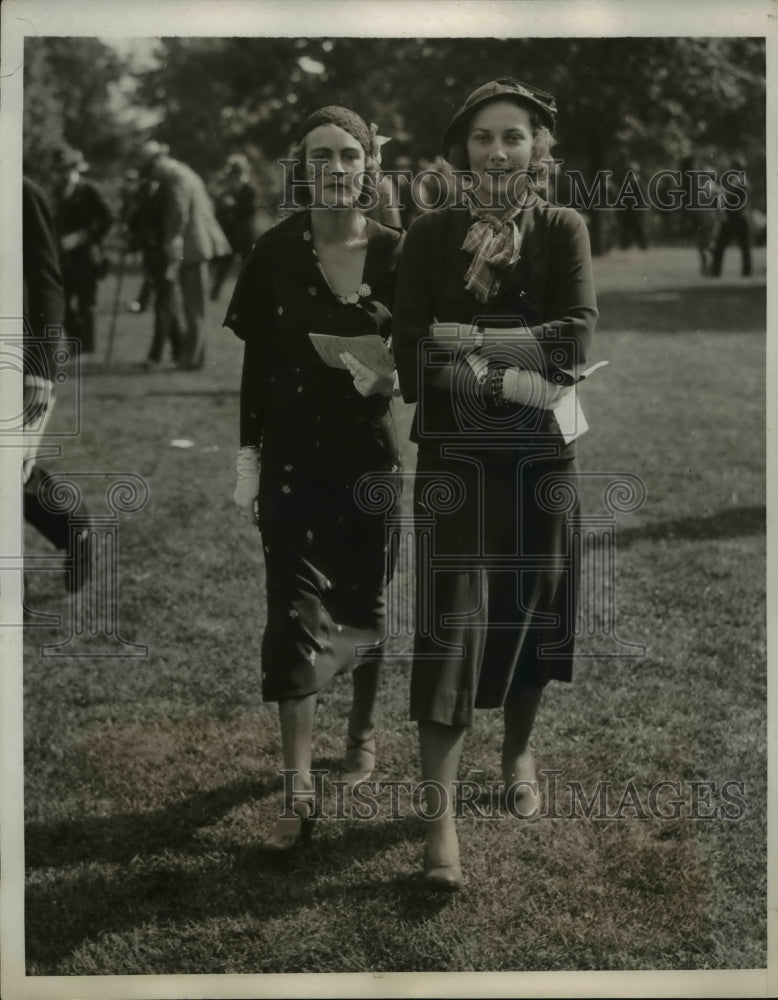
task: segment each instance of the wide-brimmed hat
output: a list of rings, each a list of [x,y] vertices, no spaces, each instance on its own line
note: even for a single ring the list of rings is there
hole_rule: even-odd
[[[62,146],[55,149],[52,155],[53,170],[59,171],[76,169],[81,172],[87,171],[89,167],[80,151],[68,146]]]
[[[548,93],[508,77],[500,77],[481,86],[471,93],[460,108],[456,111],[443,136],[441,147],[443,154],[447,156],[451,148],[458,139],[461,128],[477,109],[489,102],[502,98],[512,99],[537,113],[548,128],[553,130],[557,111],[555,99]]]

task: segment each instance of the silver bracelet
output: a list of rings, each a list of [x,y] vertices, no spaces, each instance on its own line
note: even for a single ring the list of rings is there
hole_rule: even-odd
[[[492,368],[489,374],[489,390],[492,402],[495,406],[502,407],[506,407],[512,405],[510,401],[506,399],[503,393],[503,383],[507,368]]]

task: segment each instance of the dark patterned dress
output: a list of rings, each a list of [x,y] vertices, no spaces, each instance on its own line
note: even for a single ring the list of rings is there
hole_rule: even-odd
[[[334,675],[352,669],[362,656],[380,655],[386,620],[385,588],[392,569],[386,547],[385,514],[362,505],[354,488],[363,475],[374,473],[399,482],[399,459],[389,396],[361,397],[347,371],[326,366],[310,343],[309,332],[351,337],[377,333],[388,341],[396,267],[403,238],[400,233],[367,219],[367,251],[360,291],[347,302],[333,293],[316,259],[308,210],[289,217],[259,238],[241,271],[225,322],[245,343],[241,399],[241,444],[261,446],[259,521],[266,567],[267,618],[262,647],[263,699],[271,701],[302,697],[319,691]]]

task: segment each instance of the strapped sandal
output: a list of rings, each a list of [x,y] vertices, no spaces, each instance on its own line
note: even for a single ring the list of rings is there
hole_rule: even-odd
[[[290,810],[296,815],[292,816],[285,815],[278,818],[270,832],[263,840],[260,845],[263,851],[274,854],[285,854],[289,852],[296,846],[309,842],[313,834],[315,820],[313,816],[314,808],[313,794],[310,798],[297,798],[291,803],[287,803],[286,813]]]
[[[375,768],[376,758],[376,748],[375,733],[361,739],[353,737],[349,732],[343,764],[346,780],[353,784],[368,779]]]

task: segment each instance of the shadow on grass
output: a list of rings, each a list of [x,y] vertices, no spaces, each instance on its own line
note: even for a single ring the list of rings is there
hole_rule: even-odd
[[[168,921],[207,922],[219,918],[244,919],[248,914],[264,923],[281,917],[293,921],[295,912],[348,898],[350,907],[366,903],[422,921],[435,916],[451,897],[426,893],[417,872],[395,872],[379,862],[377,856],[414,836],[413,824],[397,821],[339,824],[322,820],[311,843],[280,857],[266,856],[258,845],[197,844],[190,841],[195,827],[208,824],[242,799],[269,791],[269,785],[245,782],[187,799],[181,806],[171,807],[147,817],[116,817],[101,824],[73,824],[70,831],[59,826],[31,832],[31,851],[47,851],[46,863],[51,867],[87,863],[76,871],[31,873],[25,897],[27,963],[36,975],[63,974],[62,965],[80,948],[101,938]],[[61,844],[57,855],[56,838],[62,834],[79,837],[78,850]],[[224,972],[215,956],[212,967],[196,970],[203,973]],[[121,865],[119,869],[93,863],[101,859]],[[277,972],[278,956],[268,954],[267,960]],[[181,972],[181,968],[156,968],[152,971]],[[282,971],[305,971],[291,966]]]
[[[764,284],[744,285],[717,285],[713,283],[702,287],[688,288],[654,289],[644,292],[604,292],[598,295],[599,318],[597,328],[599,332],[631,330],[652,333],[686,333],[705,330],[730,331],[737,333],[766,331],[766,290]]]
[[[111,863],[125,863],[142,854],[151,854],[172,849],[186,849],[199,828],[210,825],[244,802],[262,798],[277,792],[277,781],[250,781],[246,780],[190,796],[163,809],[146,812],[126,813],[102,817],[93,816],[81,820],[47,824],[28,824],[25,831],[26,869],[70,866],[85,862],[105,861]]]
[[[656,522],[650,522],[634,528],[619,528],[617,544],[620,549],[642,541],[672,540],[699,541],[728,539],[764,533],[766,529],[766,508],[763,506],[729,507],[712,515],[697,517],[686,517]]]

